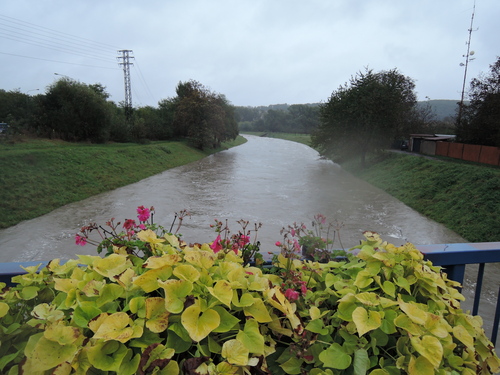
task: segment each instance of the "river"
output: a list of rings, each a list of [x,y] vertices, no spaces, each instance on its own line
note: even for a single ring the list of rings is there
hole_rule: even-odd
[[[0,262],[49,260],[56,257],[65,259],[72,258],[76,254],[95,254],[93,246],[78,247],[74,242],[74,236],[80,227],[91,222],[103,224],[113,217],[118,221],[127,218],[136,219],[135,207],[142,205],[155,207],[155,221],[169,228],[175,212],[186,208],[192,215],[185,220],[181,232],[187,242],[210,242],[216,237],[211,225],[215,219],[227,220],[232,230],[237,231],[239,227],[236,221],[242,219],[264,224],[258,233],[264,254],[275,251],[274,242],[281,240],[280,229],[296,221],[309,225],[314,215],[320,213],[344,223],[340,238],[345,247],[355,246],[363,238],[362,232],[366,230],[376,231],[391,243],[402,244],[407,240],[417,244],[464,242],[457,234],[419,214],[384,192],[352,176],[330,161],[320,159],[316,151],[304,145],[288,141],[246,135],[248,142],[240,146],[215,154],[193,163],[172,169],[130,185],[61,207],[48,214],[0,231]]]

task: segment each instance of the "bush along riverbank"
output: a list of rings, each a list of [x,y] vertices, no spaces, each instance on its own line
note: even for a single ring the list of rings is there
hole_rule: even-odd
[[[0,164],[2,168],[0,176],[0,189],[2,196],[0,203],[0,228],[5,228],[16,224],[21,221],[31,219],[49,212],[66,204],[81,200],[100,193],[133,183],[171,168],[190,163],[211,154],[247,142],[243,137],[238,137],[235,141],[223,143],[221,148],[202,151],[191,147],[184,141],[155,142],[148,144],[115,144],[98,145],[75,143],[44,139],[22,140],[15,142],[3,141],[0,145]]]
[[[365,232],[356,257],[323,263],[299,259],[299,240],[292,226],[276,244],[280,249],[271,268],[262,267],[260,262],[247,263],[246,255],[259,252],[258,242],[251,242],[251,232],[244,230],[232,234],[221,224],[215,226],[216,238],[209,243],[189,245],[151,221],[152,208],[137,208],[138,220],[126,220],[122,226],[110,221],[106,232],[98,225],[85,227],[75,236],[79,245],[96,244],[100,250],[108,250],[105,257],[84,255],[63,264],[56,258],[40,271],[37,266],[26,268],[27,273],[13,278],[14,286],[0,285],[0,342],[9,344],[0,346],[0,372],[7,374],[167,374],[234,375],[253,374],[268,375],[301,374],[322,375],[345,374],[389,375],[462,374],[494,374],[500,369],[500,362],[491,343],[484,334],[481,317],[468,315],[460,306],[463,297],[457,290],[458,283],[452,281],[409,243],[399,248],[384,241],[374,232]]]

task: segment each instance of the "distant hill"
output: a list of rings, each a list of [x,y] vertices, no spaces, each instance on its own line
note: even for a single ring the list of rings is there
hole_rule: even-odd
[[[455,117],[457,113],[459,99],[455,100],[435,100],[421,101],[417,104],[422,107],[428,104],[432,110],[435,114],[437,120],[442,120],[448,117]]]

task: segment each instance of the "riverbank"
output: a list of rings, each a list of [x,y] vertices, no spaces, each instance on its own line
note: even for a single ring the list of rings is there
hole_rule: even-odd
[[[449,158],[441,158],[431,159],[407,153],[398,153],[386,152],[377,157],[370,160],[364,169],[360,169],[357,160],[342,164],[343,168],[358,177],[385,191],[415,210],[435,221],[441,223],[461,236],[471,242],[491,242],[500,241],[500,219],[497,214],[500,210],[500,168],[483,164],[471,163]],[[288,134],[274,133],[268,135],[277,138],[281,138],[308,144],[307,136]]]
[[[0,228],[6,228],[22,221],[37,217],[67,204],[87,198],[94,195],[136,182],[165,170],[196,161],[214,153],[245,143],[246,139],[240,136],[235,141],[223,143],[220,148],[201,151],[191,147],[184,141],[153,142],[149,144],[110,144],[100,145],[73,143],[47,139],[21,140],[14,142],[3,141],[0,145],[0,189],[2,196],[0,203]]]

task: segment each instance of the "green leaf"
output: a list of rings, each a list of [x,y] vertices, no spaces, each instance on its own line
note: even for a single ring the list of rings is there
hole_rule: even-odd
[[[466,328],[460,325],[457,325],[453,327],[453,334],[455,337],[457,339],[470,349],[474,350],[474,340],[472,336],[469,333]]]
[[[314,319],[309,322],[305,328],[307,330],[311,332],[321,334],[319,335],[324,335],[328,334],[329,330],[324,326],[324,322],[320,319]]]
[[[92,301],[81,301],[75,309],[73,313],[73,320],[78,327],[86,328],[89,322],[90,321],[97,316],[103,311],[96,307],[96,303]]]
[[[341,345],[337,343],[332,343],[329,348],[320,353],[319,359],[323,362],[324,366],[336,369],[342,370],[346,369],[350,366],[352,362],[352,358],[345,352]]]
[[[90,363],[97,369],[105,371],[118,371],[124,359],[127,355],[128,351],[127,347],[123,344],[113,340],[105,342],[101,341],[96,342],[94,346],[87,347],[87,355]]]
[[[385,293],[394,298],[395,298],[395,290],[396,292],[395,286],[392,282],[388,281],[384,281],[383,285],[382,283],[382,288]]]
[[[166,346],[175,350],[176,353],[182,353],[188,350],[192,345],[192,341],[186,331],[187,340],[184,338],[180,336],[175,332],[174,331],[169,329],[167,338],[166,342]]]
[[[245,307],[244,308],[245,315],[249,315],[256,319],[259,323],[267,323],[272,321],[272,319],[268,311],[266,306],[263,301],[257,298],[253,298],[254,302],[251,306]]]
[[[97,257],[93,263],[93,269],[100,274],[111,279],[115,276],[120,274],[132,266],[131,262],[128,260],[127,256],[119,254],[112,254],[104,258]]]
[[[370,367],[370,361],[367,350],[365,349],[359,349],[354,352],[354,359],[353,363],[354,375],[365,375],[367,371]]]
[[[358,333],[360,337],[365,334],[365,333],[380,327],[382,321],[380,313],[376,311],[368,311],[364,308],[360,306],[355,309],[352,314],[352,319],[356,326]]]
[[[286,374],[297,375],[302,373],[301,368],[304,361],[301,359],[294,357],[287,360],[287,361],[280,365],[280,367],[284,370]]]
[[[169,266],[165,266],[161,268],[149,269],[144,273],[133,280],[133,284],[138,286],[143,289],[147,293],[157,290],[160,286],[158,281],[163,281],[168,279],[172,274],[172,268]]]
[[[39,287],[35,286],[26,286],[28,287],[24,287],[21,291],[21,295],[22,299],[26,300],[30,300],[36,297],[38,293],[39,289]]]
[[[60,345],[58,342],[49,340],[43,336],[43,333],[32,335],[29,339],[25,351],[26,356],[29,362],[29,367],[38,371],[45,371],[55,367],[63,362],[70,361],[71,359],[76,353],[78,349],[76,345]]]
[[[236,339],[243,343],[249,351],[251,353],[258,355],[264,355],[265,341],[264,337],[261,333],[259,329],[259,324],[255,319],[250,319],[246,321],[243,331],[239,331],[236,337]]]
[[[402,311],[404,311],[413,322],[420,325],[425,325],[425,324],[427,320],[428,316],[427,312],[421,309],[417,303],[413,302],[406,303],[401,300],[399,300],[399,305]]]
[[[212,308],[220,315],[220,325],[212,331],[218,333],[222,333],[227,332],[233,329],[238,329],[237,325],[241,321],[223,307],[219,305]]]

